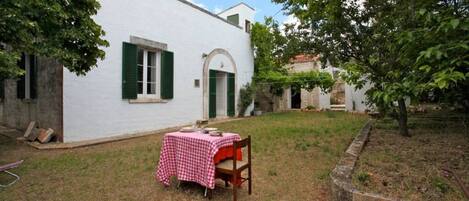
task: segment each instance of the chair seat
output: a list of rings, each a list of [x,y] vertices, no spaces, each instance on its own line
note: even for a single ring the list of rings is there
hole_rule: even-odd
[[[217,169],[228,171],[233,171],[233,160],[229,159],[222,162],[217,165],[216,166]],[[246,166],[249,163],[246,161],[237,161],[236,166],[237,166],[236,169],[238,170]]]

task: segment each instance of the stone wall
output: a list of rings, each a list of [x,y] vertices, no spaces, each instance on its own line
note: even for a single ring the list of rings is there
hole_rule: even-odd
[[[352,184],[352,177],[356,162],[358,159],[360,154],[369,138],[372,126],[372,121],[369,121],[362,129],[357,137],[353,141],[344,154],[330,175],[331,179],[333,200],[336,201],[397,201],[394,199],[390,199],[376,194],[358,191]]]
[[[40,127],[47,128],[53,128],[61,141],[63,137],[63,127],[62,116],[63,112],[62,103],[62,82],[63,66],[59,63],[51,59],[43,58],[38,58],[37,77],[37,99],[17,99],[17,83],[16,79],[10,79],[5,81],[5,98],[3,102],[3,113],[2,122],[7,126],[21,130],[25,130],[30,121],[37,121]]]

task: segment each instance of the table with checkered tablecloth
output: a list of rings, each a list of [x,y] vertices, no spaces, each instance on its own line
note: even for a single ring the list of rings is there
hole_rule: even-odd
[[[156,174],[156,178],[165,185],[170,185],[170,176],[176,176],[178,180],[183,181],[195,182],[210,189],[214,189],[215,185],[215,168],[214,157],[220,148],[230,146],[232,146],[233,142],[241,139],[238,134],[228,133],[223,133],[222,137],[211,136],[207,134],[203,134],[199,132],[188,133],[174,132],[165,135]]]

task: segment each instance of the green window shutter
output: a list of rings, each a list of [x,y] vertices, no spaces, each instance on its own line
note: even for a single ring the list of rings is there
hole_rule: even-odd
[[[20,99],[24,99],[25,97],[25,75],[22,75],[17,82],[17,98]],[[25,70],[25,55],[26,54],[22,53],[20,62],[19,60],[18,62],[18,66],[22,69]]]
[[[30,58],[30,72],[29,70],[30,78],[30,98],[32,99],[36,99],[37,97],[37,61],[37,57],[33,55],[31,55]]]
[[[161,56],[161,99],[173,99],[174,97],[174,82],[174,53],[172,52],[166,51],[162,51]]]
[[[239,14],[235,14],[235,15],[228,16],[227,19],[227,20],[233,24],[240,26],[239,25]]]
[[[0,99],[4,99],[5,97],[4,82],[4,80],[0,78]]]
[[[227,86],[227,112],[228,116],[232,117],[235,116],[235,75],[232,73],[228,73]]]
[[[137,46],[129,43],[123,42],[122,71],[122,98],[125,99],[137,99]]]
[[[215,118],[216,116],[216,71],[212,70],[210,70],[209,73],[209,118]]]

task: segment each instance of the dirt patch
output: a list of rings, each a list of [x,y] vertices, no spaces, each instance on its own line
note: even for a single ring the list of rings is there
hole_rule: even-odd
[[[467,132],[467,127],[463,122],[456,119],[447,120],[439,118],[431,118],[419,117],[410,119],[409,123],[411,130],[412,138],[401,137],[398,133],[396,123],[389,119],[378,121],[372,133],[368,144],[360,157],[353,178],[354,185],[360,190],[381,194],[388,197],[416,201],[457,201],[466,200],[462,191],[454,179],[447,179],[441,168],[448,167],[461,178],[465,185],[469,187],[469,136]]]

